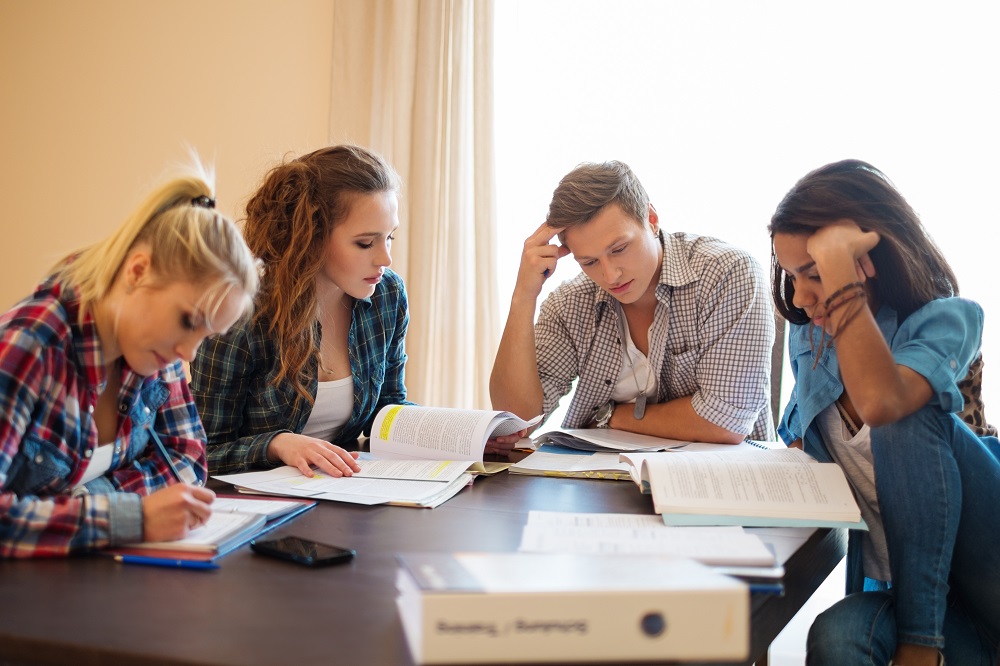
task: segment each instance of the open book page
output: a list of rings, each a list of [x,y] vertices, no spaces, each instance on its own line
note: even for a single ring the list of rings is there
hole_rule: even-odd
[[[379,459],[370,453],[362,453],[357,460],[361,470],[352,476],[358,478],[370,478],[412,480],[418,480],[445,483],[452,481],[467,471],[473,461],[427,460],[411,460]],[[315,476],[329,478],[318,471]]]
[[[540,416],[526,422],[510,412],[430,407],[411,405],[390,405],[381,409],[375,419],[371,432],[370,451],[379,458],[447,460],[466,460],[482,463],[486,442],[493,437],[513,434],[540,422]]]
[[[664,555],[692,559],[711,565],[738,565],[771,569],[777,564],[774,553],[766,547],[758,536],[747,533],[740,527],[667,527],[659,516],[635,514],[589,514],[540,511],[531,511],[523,531],[519,550],[529,552],[598,553],[628,555]]]
[[[705,461],[720,459],[720,460],[757,462],[762,460],[762,455],[767,455],[763,459],[773,462],[816,464],[815,460],[799,449],[783,447],[771,449],[765,454],[762,449],[745,442],[735,445],[693,443],[694,450],[683,452],[705,457]],[[643,493],[647,494],[651,492],[649,473],[647,465],[649,460],[656,460],[665,455],[675,455],[681,451],[674,452],[632,453],[621,453],[618,458],[628,466],[631,478],[640,488]]]
[[[213,513],[255,513],[264,515],[268,521],[277,518],[302,508],[302,500],[250,499],[217,495],[211,506]]]
[[[630,480],[629,466],[626,462],[620,461],[618,453],[604,452],[588,452],[551,445],[546,445],[510,466],[509,471],[514,474],[597,479]]]
[[[645,457],[642,461],[642,478],[648,480],[656,513],[667,514],[707,515],[775,520],[772,525],[793,524],[778,522],[782,519],[818,521],[817,525],[828,525],[831,521],[855,524],[861,523],[860,512],[847,480],[839,466],[831,463],[818,463],[797,449],[760,451],[756,454],[684,453]],[[767,524],[756,520],[740,524]]]
[[[305,478],[295,467],[283,466],[271,470],[216,476],[212,478],[237,486],[241,492],[247,490],[257,493],[303,497],[318,500],[327,500],[369,505],[396,503],[407,506],[436,506],[442,494],[447,499],[469,484],[472,476],[464,473],[445,483],[430,482],[423,480],[373,478],[357,476],[334,478],[319,474]],[[427,461],[400,461],[424,465]]]

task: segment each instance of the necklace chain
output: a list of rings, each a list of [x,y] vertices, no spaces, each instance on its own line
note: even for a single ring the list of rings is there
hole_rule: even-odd
[[[628,343],[630,338],[627,326],[627,320],[623,312],[619,309],[618,316],[618,320],[620,343],[623,347],[638,394],[635,400],[633,415],[636,420],[640,420],[643,418],[647,401],[646,389],[648,385],[651,372],[651,368],[648,368],[646,379],[646,386],[640,388]]]
[[[633,415],[636,420],[641,420],[644,415],[647,399],[646,391],[649,381],[649,375],[652,373],[647,369],[646,386],[640,388],[632,356],[626,342],[625,347],[625,355],[628,360],[630,369],[638,394],[635,401],[635,405]]]

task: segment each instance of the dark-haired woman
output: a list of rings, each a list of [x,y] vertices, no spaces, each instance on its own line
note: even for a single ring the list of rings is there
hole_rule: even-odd
[[[995,508],[1000,505],[1000,444],[985,418],[979,398],[983,312],[977,304],[959,297],[955,275],[909,205],[881,172],[862,161],[848,160],[818,168],[799,181],[779,204],[769,227],[773,245],[773,291],[779,311],[791,322],[789,350],[795,386],[778,432],[789,445],[800,446],[817,459],[839,463],[853,486],[870,532],[851,534],[848,561],[848,596],[817,618],[808,636],[807,661],[811,664],[891,664],[917,666],[943,663],[995,665],[1000,634],[1000,537]]]

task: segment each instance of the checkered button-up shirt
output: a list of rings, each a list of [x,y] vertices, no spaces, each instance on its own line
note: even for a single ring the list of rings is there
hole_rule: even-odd
[[[745,433],[757,440],[775,440],[770,408],[770,361],[775,332],[773,309],[761,266],[749,253],[716,239],[679,232],[670,235],[659,233],[664,252],[659,284],[656,289],[657,304],[650,333],[649,362],[658,376],[656,403],[691,395],[694,410],[705,419],[728,430]],[[561,426],[568,428],[585,427],[598,407],[610,400],[623,364],[619,318],[623,316],[619,302],[582,273],[561,285],[543,303],[535,326],[536,358],[544,393],[544,414],[550,414],[578,379],[574,396]]]
[[[231,473],[276,466],[267,460],[267,447],[275,436],[284,432],[302,433],[312,410],[312,403],[297,393],[288,382],[276,385],[272,381],[279,363],[275,345],[267,333],[268,322],[259,321],[234,327],[228,333],[203,344],[191,368],[193,393],[208,434],[208,461],[212,473]],[[354,390],[354,402],[351,415],[333,443],[355,448],[359,435],[368,434],[378,410],[388,404],[407,404],[404,371],[406,359],[405,337],[409,321],[408,302],[403,280],[388,269],[372,296],[354,302],[348,344]],[[306,387],[314,400],[318,389],[318,366],[314,357],[307,366]]]
[[[90,312],[81,314],[77,294],[50,277],[34,294],[0,317],[0,557],[53,556],[141,540],[143,535],[141,497],[175,482],[168,464],[150,440],[149,429],[155,428],[180,474],[186,481],[203,483],[206,477],[204,434],[179,362],[148,378],[135,374],[124,362],[118,399],[119,423],[109,471],[85,485],[86,493],[72,492],[86,471],[99,440],[92,412],[107,382],[97,329]]]

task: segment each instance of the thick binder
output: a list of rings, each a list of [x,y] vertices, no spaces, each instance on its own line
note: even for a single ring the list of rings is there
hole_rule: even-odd
[[[621,556],[539,553],[409,553],[399,555],[397,607],[412,656],[417,664],[541,662],[600,662],[694,660],[743,660],[749,655],[749,592],[746,585],[690,560],[650,556]]]

